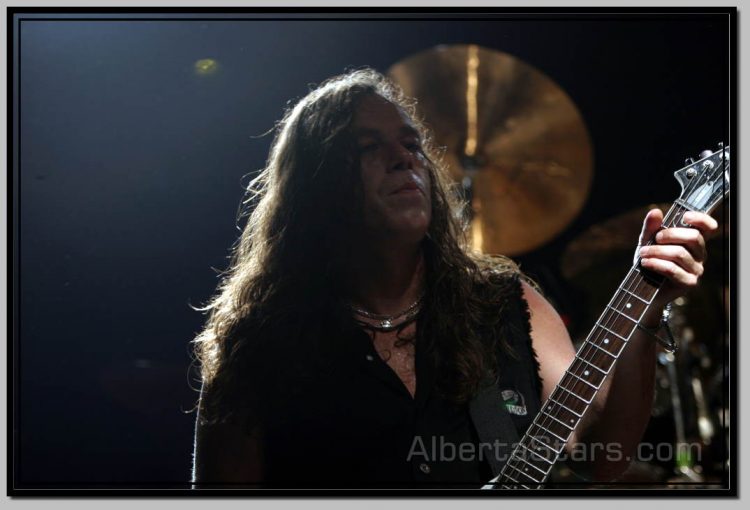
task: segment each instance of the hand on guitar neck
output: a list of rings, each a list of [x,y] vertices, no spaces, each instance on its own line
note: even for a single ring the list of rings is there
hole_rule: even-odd
[[[599,457],[579,465],[590,479],[603,481],[617,478],[630,464],[629,459],[640,441],[650,418],[654,381],[654,361],[657,344],[652,336],[636,328],[629,339],[627,349],[623,349],[619,362],[601,388],[592,405],[593,411],[583,422],[578,437],[585,444],[617,445],[624,457],[614,460]],[[651,209],[645,217],[634,259],[641,268],[665,278],[652,300],[651,305],[640,319],[640,325],[653,330],[659,325],[664,307],[699,284],[707,256],[704,235],[718,229],[718,223],[708,214],[694,211],[672,213],[666,220],[661,209]]]
[[[645,218],[635,258],[640,257],[640,263],[643,268],[663,276],[667,279],[660,289],[649,312],[641,322],[646,328],[658,325],[663,307],[668,303],[681,296],[697,285],[704,270],[704,263],[707,257],[704,236],[718,229],[718,223],[709,214],[693,211],[685,212],[682,218],[676,220],[678,227],[664,228],[664,215],[660,209],[651,209]]]
[[[649,420],[653,395],[656,342],[651,336],[631,324],[636,321],[649,328],[658,325],[663,307],[698,284],[707,255],[703,235],[717,230],[717,222],[706,214],[672,208],[665,217],[659,209],[650,210],[645,219],[634,261],[634,267],[581,349],[576,353],[563,324],[550,304],[528,285],[523,291],[531,312],[532,342],[540,363],[540,373],[543,382],[542,397],[546,404],[500,476],[499,487],[527,488],[537,487],[535,481],[543,482],[550,464],[531,456],[522,457],[532,448],[541,447],[553,453],[563,445],[573,463],[569,466],[589,480],[603,482],[615,479],[628,467]],[[554,438],[549,449],[537,440],[541,435]],[[573,454],[576,450],[589,452],[582,456]]]

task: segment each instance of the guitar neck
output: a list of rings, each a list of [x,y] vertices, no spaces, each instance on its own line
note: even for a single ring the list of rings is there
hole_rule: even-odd
[[[649,309],[665,278],[641,269],[640,259],[636,258],[635,262],[576,354],[574,359],[511,454],[499,475],[482,488],[529,489],[542,487],[554,465],[593,401],[602,385],[612,370],[638,325]],[[729,148],[720,143],[717,151],[702,151],[699,161],[687,160],[687,165],[674,173],[682,189],[680,197],[667,212],[662,227],[667,228],[686,225],[681,223],[684,213],[690,210],[710,213],[729,192],[729,171],[730,155]]]
[[[557,460],[619,358],[640,321],[645,315],[664,281],[663,277],[642,269],[638,258],[623,280],[577,353],[573,361],[514,450],[498,476],[484,488],[533,489],[542,487]],[[664,228],[677,226],[688,207],[678,201],[670,208],[663,223]]]

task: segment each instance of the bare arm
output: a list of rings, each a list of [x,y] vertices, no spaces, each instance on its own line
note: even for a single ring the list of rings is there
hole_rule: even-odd
[[[614,370],[603,384],[578,428],[572,434],[566,448],[569,454],[576,448],[582,448],[586,453],[586,459],[571,465],[576,471],[585,472],[587,477],[600,481],[610,480],[623,472],[629,464],[627,457],[633,454],[649,420],[652,400],[655,362],[654,341],[634,334]],[[531,314],[532,342],[540,364],[540,374],[543,379],[542,400],[547,399],[574,359],[575,351],[568,333],[560,317],[549,303],[529,285],[524,284],[524,296],[528,303]],[[606,455],[605,445],[618,449],[619,455]]]
[[[580,442],[585,449],[587,460],[578,464],[594,480],[606,481],[621,475],[627,468],[649,421],[653,395],[655,368],[655,341],[639,330],[635,330],[621,356],[620,360],[603,384],[579,427],[572,435],[567,447],[569,452]],[[683,218],[695,228],[673,228],[662,230],[656,238],[656,244],[640,251],[643,266],[664,276],[667,280],[642,323],[649,327],[658,324],[659,315],[664,305],[697,284],[703,270],[702,264],[706,256],[702,232],[716,230],[717,223],[705,214],[690,212]],[[575,357],[575,351],[565,326],[553,307],[531,287],[524,283],[524,296],[528,303],[531,314],[532,343],[538,357],[543,381],[542,398],[547,399]],[[662,221],[661,211],[651,210],[644,221],[641,242],[652,238],[659,229]]]
[[[263,480],[263,469],[260,428],[255,428],[252,433],[245,432],[239,425],[230,423],[207,424],[201,415],[204,399],[211,398],[202,390],[201,395],[201,403],[196,421],[192,480],[193,488],[240,487],[257,487]]]

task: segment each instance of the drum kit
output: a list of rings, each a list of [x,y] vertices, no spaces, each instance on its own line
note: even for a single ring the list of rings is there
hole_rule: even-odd
[[[443,157],[465,201],[470,243],[476,251],[516,256],[532,252],[562,233],[579,216],[591,188],[594,170],[592,143],[583,119],[571,98],[548,76],[512,55],[474,45],[438,46],[407,57],[393,65],[388,73],[407,95],[417,99],[417,111],[432,131],[438,146],[444,147]],[[707,487],[724,478],[728,464],[728,353],[729,294],[726,273],[728,226],[720,209],[717,216],[722,231],[706,240],[710,257],[700,286],[672,304],[672,331],[678,348],[673,354],[659,349],[652,419],[643,440],[672,447],[667,459],[635,460],[620,481],[630,487],[667,486],[677,488]],[[665,211],[669,205],[657,204],[626,212],[591,227],[569,243],[560,257],[560,276],[583,297],[578,322],[591,328],[633,259],[636,241],[646,212],[655,205]],[[573,483],[576,478],[562,465],[551,479],[555,483]]]

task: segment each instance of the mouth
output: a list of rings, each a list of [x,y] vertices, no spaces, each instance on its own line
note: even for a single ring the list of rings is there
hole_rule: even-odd
[[[425,194],[422,188],[415,180],[410,180],[399,187],[390,193],[393,195],[402,194],[411,194],[416,193]]]

